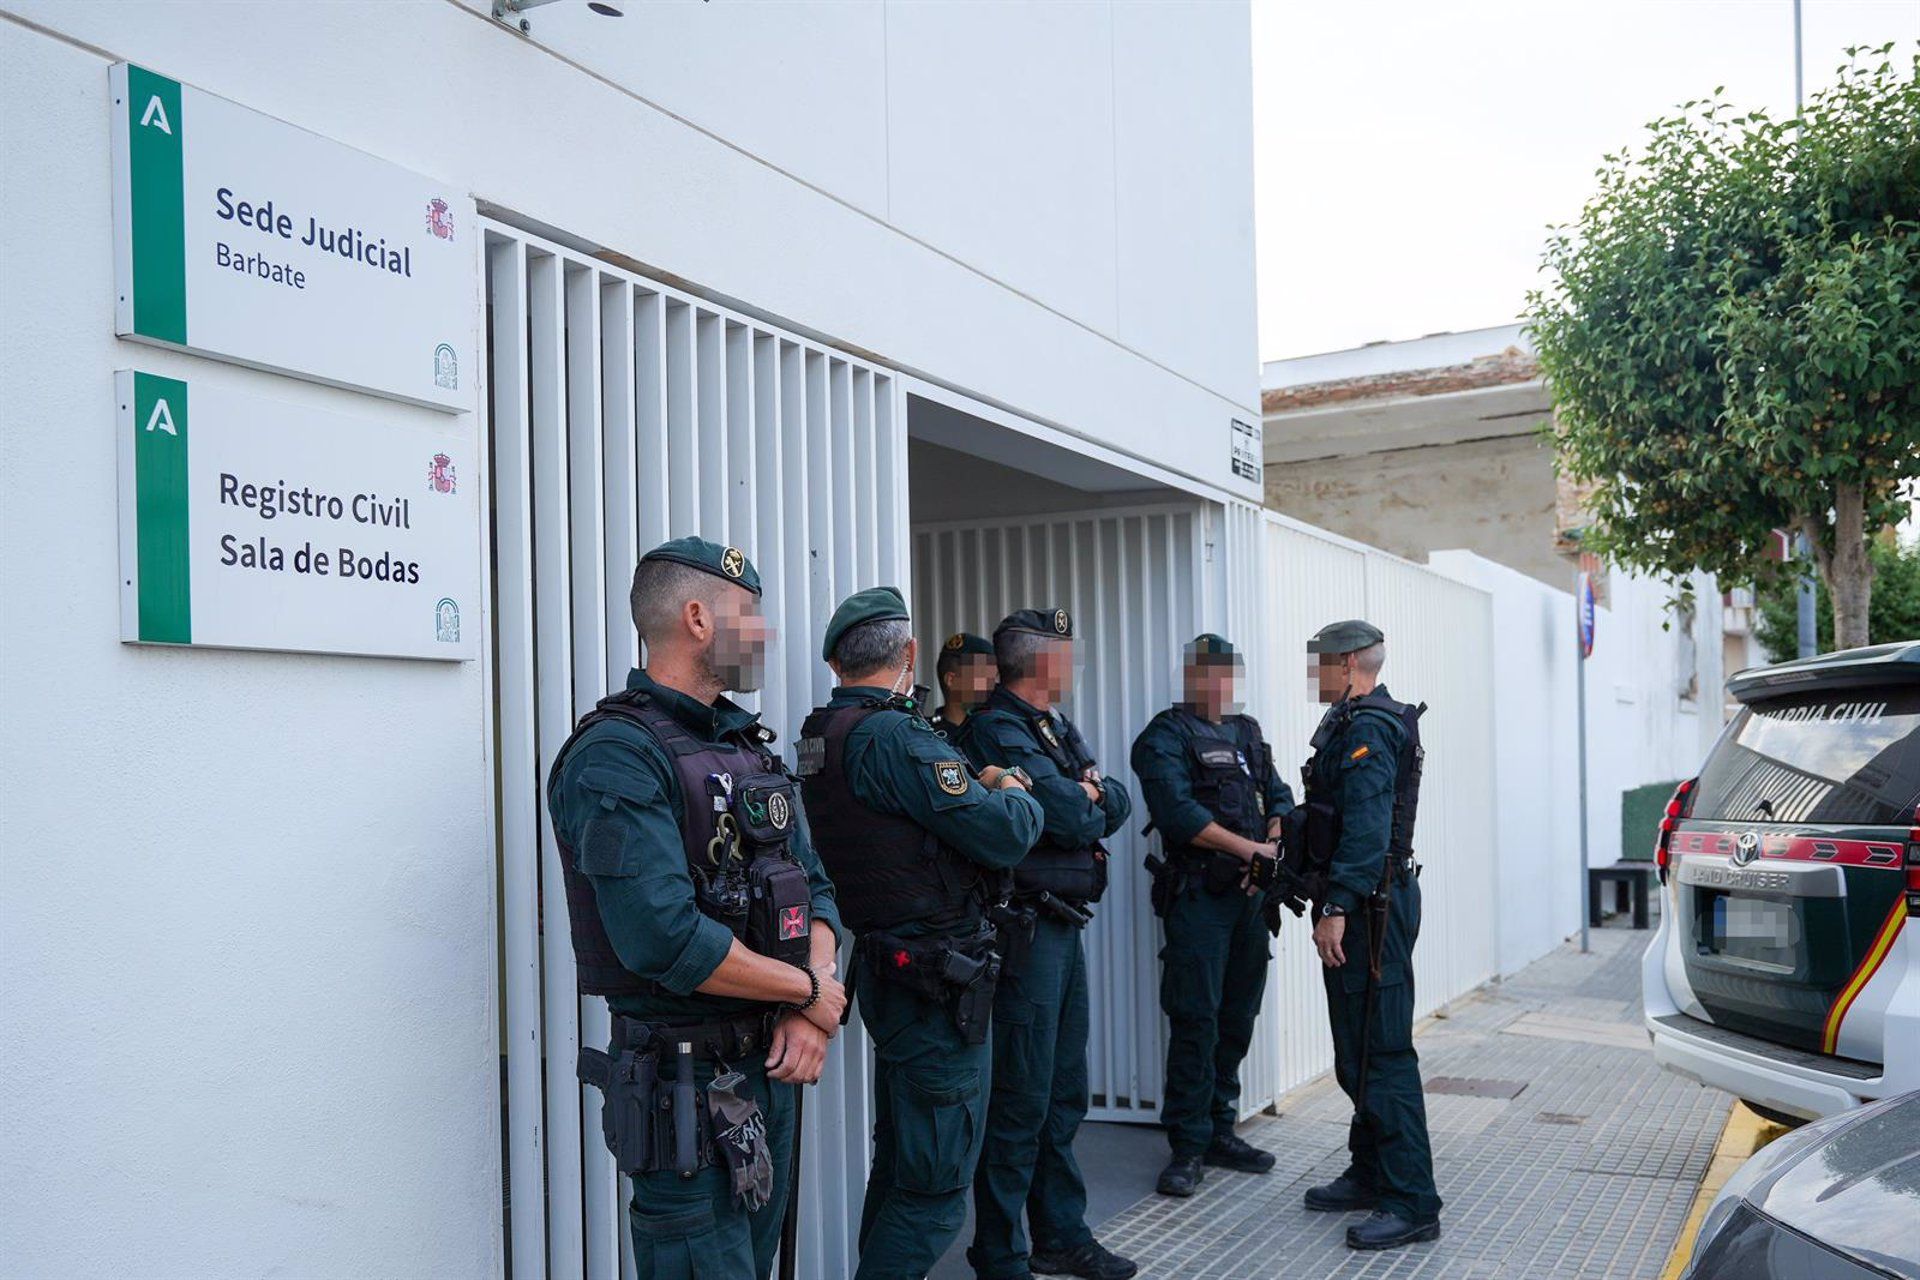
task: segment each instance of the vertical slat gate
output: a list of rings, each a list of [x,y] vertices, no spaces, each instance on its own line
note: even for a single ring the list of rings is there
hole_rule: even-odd
[[[633,1280],[623,1187],[599,1138],[599,1095],[574,1080],[577,1046],[605,1042],[609,1021],[604,1001],[576,995],[557,849],[545,815],[544,776],[577,718],[609,689],[619,687],[638,656],[626,595],[639,553],[669,537],[691,532],[744,548],[762,572],[766,613],[781,633],[757,706],[786,743],[832,682],[816,651],[827,613],[846,592],[887,580],[909,590],[903,392],[890,372],[495,222],[485,224],[488,281],[496,670],[510,1270],[516,1280]],[[858,1023],[837,1044],[829,1073],[806,1097],[799,1274],[848,1274],[868,1155],[870,1055]]]
[[[1132,738],[1174,698],[1183,645],[1207,624],[1202,615],[1206,593],[1191,570],[1201,561],[1205,503],[915,526],[915,625],[923,653],[933,655],[946,635],[961,629],[987,634],[1000,617],[1019,607],[1059,606],[1075,615],[1076,685],[1063,706],[1084,733],[1104,772],[1125,783],[1135,800],[1136,815],[1108,840],[1111,884],[1084,938],[1089,965],[1091,1118],[1151,1122],[1157,1118],[1164,1062],[1162,1023],[1158,1001],[1158,925],[1149,907],[1140,828],[1146,818],[1129,762]]]

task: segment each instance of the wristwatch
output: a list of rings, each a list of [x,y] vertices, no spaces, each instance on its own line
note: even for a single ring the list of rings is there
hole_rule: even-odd
[[[1348,913],[1346,908],[1335,903],[1328,902],[1321,905],[1316,914],[1318,918],[1322,919],[1338,917],[1345,917]]]

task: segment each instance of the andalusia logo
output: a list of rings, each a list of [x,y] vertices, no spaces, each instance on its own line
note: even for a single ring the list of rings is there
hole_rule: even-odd
[[[458,643],[460,639],[460,618],[458,604],[450,598],[441,598],[435,607],[436,641],[446,643]]]
[[[450,242],[454,236],[454,226],[450,207],[445,200],[437,197],[430,200],[427,207],[426,224],[431,233],[437,238]]]
[[[434,385],[446,389],[458,389],[458,372],[457,359],[454,349],[448,343],[441,343],[434,349],[433,366]]]
[[[456,486],[455,468],[451,460],[445,453],[435,453],[430,462],[428,477],[431,491],[443,494],[454,494]]]

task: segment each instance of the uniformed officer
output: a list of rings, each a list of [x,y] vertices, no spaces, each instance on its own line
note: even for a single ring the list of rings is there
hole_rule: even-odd
[[[1270,1172],[1276,1159],[1235,1135],[1240,1066],[1251,1041],[1270,956],[1270,931],[1278,932],[1278,904],[1263,890],[1249,890],[1246,875],[1252,857],[1272,855],[1293,796],[1276,771],[1258,722],[1236,711],[1240,663],[1231,645],[1218,635],[1202,634],[1187,647],[1183,699],[1151,720],[1133,744],[1131,760],[1152,820],[1161,835],[1167,857],[1155,860],[1153,903],[1165,926],[1160,1004],[1170,1023],[1162,1114],[1173,1156],[1156,1184],[1161,1195],[1189,1196],[1200,1186],[1206,1165],[1254,1173]]]
[[[774,734],[722,693],[757,689],[773,633],[761,614],[759,575],[740,550],[687,536],[651,550],[635,570],[630,601],[646,664],[587,716],[557,755],[546,794],[563,870],[580,991],[607,996],[614,1018],[610,1049],[582,1048],[580,1075],[604,1091],[603,1135],[633,1186],[630,1221],[639,1273],[656,1280],[695,1276],[767,1277],[774,1261],[788,1189],[797,1085],[817,1081],[830,1038],[841,1024],[847,996],[835,975],[838,915],[831,887],[798,820],[797,786],[770,747]]]
[[[1378,678],[1385,658],[1384,634],[1368,622],[1353,620],[1324,626],[1308,643],[1321,700],[1331,705],[1314,736],[1306,773],[1305,830],[1309,850],[1325,855],[1327,884],[1314,906],[1314,944],[1323,962],[1338,1082],[1356,1106],[1349,1132],[1350,1165],[1337,1180],[1305,1192],[1306,1208],[1325,1211],[1374,1210],[1365,1221],[1348,1229],[1347,1244],[1355,1249],[1385,1249],[1439,1238],[1441,1199],[1436,1191],[1417,1056],[1413,1044],[1414,979],[1411,953],[1420,927],[1421,898],[1412,842],[1423,754],[1419,738],[1419,708],[1395,701]]]
[[[1128,820],[1132,802],[1122,784],[1103,778],[1079,731],[1054,707],[1072,681],[1072,625],[1065,609],[1015,611],[999,624],[993,636],[999,684],[960,730],[961,744],[975,765],[1025,769],[1045,816],[1042,839],[1014,870],[1014,901],[1005,926],[1007,958],[993,1013],[992,1086],[985,1143],[974,1185],[976,1230],[969,1258],[981,1280],[1041,1273],[1121,1280],[1136,1274],[1137,1266],[1100,1246],[1085,1223],[1086,1191],[1071,1145],[1089,1104],[1087,1049],[1089,1013],[1085,958],[1080,935],[1107,883],[1106,854],[1100,842]]]
[[[837,608],[826,629],[822,654],[840,681],[829,701],[806,720],[799,746],[804,801],[812,839],[834,884],[842,917],[857,939],[848,973],[875,1048],[873,1158],[859,1231],[858,1280],[920,1280],[941,1256],[964,1224],[966,1190],[972,1179],[985,1129],[989,1018],[1000,968],[987,911],[1005,899],[1010,871],[1040,835],[1043,811],[1014,773],[989,768],[977,780],[954,745],[933,730],[908,692],[917,654],[904,599],[892,586],[856,592]]]
[[[946,639],[936,663],[936,678],[943,696],[943,702],[936,715],[936,727],[951,731],[958,728],[991,691],[996,681],[993,644],[982,636],[958,631]]]

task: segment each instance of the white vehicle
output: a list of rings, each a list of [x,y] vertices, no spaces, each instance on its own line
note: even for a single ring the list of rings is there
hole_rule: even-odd
[[[1665,893],[1660,924],[1642,962],[1644,1015],[1659,1064],[1735,1095],[1765,1116],[1790,1122],[1821,1117],[1920,1087],[1920,929],[1907,926],[1920,902],[1920,641],[1853,650],[1737,674],[1728,687],[1743,705],[1707,758],[1699,777],[1680,785],[1661,824],[1656,862]]]

